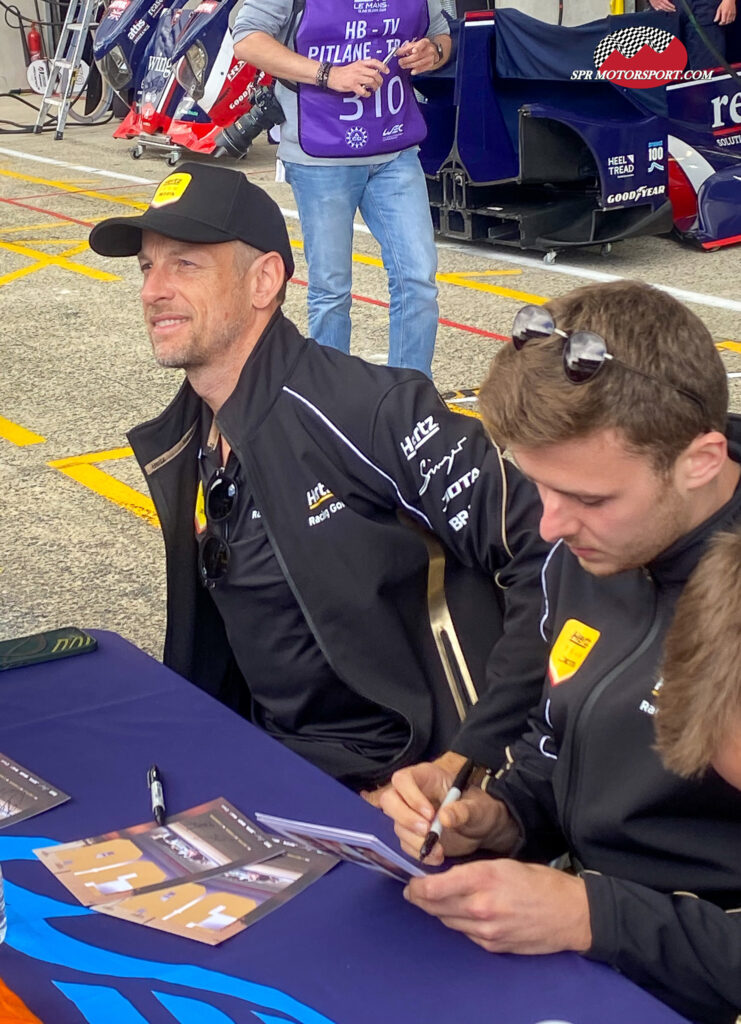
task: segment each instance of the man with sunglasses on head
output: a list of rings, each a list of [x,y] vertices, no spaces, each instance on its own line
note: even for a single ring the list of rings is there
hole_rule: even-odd
[[[142,303],[154,354],[160,365],[185,369],[186,381],[164,414],[132,431],[129,439],[149,485],[162,527],[167,555],[168,619],[164,663],[246,716],[290,748],[355,789],[378,787],[401,765],[446,752],[445,763],[502,756],[505,744],[517,736],[540,689],[546,649],[538,634],[539,574],[546,549],[537,534],[539,507],[536,491],[487,439],[477,420],[449,412],[429,380],[417,371],[377,367],[303,337],[280,309],[294,266],[285,221],[273,200],[237,170],[186,162],[160,185],[143,216],[106,219],[91,231],[90,246],[103,256],[138,256],[142,274]],[[461,719],[486,679],[489,688],[461,727]],[[488,739],[492,719],[499,738],[492,748]]]
[[[584,287],[540,307],[527,307],[516,316],[512,342],[498,353],[479,396],[483,418],[495,442],[505,447],[538,489],[543,505],[540,535],[553,546],[544,570],[543,635],[550,645],[549,668],[541,703],[488,792],[472,788],[439,812],[444,831],[428,862],[479,852],[486,856],[409,883],[406,898],[490,951],[524,953],[575,951],[611,965],[692,1020],[730,1024],[741,1010],[741,794],[713,772],[700,779],[683,779],[663,767],[655,747],[654,728],[663,641],[679,594],[714,534],[741,521],[741,419],[727,414],[728,392],[725,370],[708,331],[696,316],[665,293],[636,282]],[[408,853],[416,854],[452,776],[438,765],[420,765],[397,772],[382,800]],[[546,865],[569,855],[570,872]]]

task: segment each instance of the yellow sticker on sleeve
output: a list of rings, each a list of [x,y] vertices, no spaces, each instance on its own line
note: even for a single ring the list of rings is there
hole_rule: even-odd
[[[549,677],[552,686],[556,686],[573,676],[584,662],[601,635],[600,631],[575,619],[568,619],[564,625],[550,652],[549,661]]]
[[[158,208],[176,202],[181,198],[192,179],[191,175],[187,173],[174,173],[165,178],[158,187],[151,201],[151,207]]]

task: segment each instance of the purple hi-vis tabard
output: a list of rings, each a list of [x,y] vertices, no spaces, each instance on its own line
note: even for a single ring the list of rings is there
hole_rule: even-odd
[[[301,149],[310,156],[324,158],[362,157],[397,152],[419,143],[426,136],[426,126],[413,92],[410,72],[400,68],[396,56],[389,59],[389,74],[384,74],[382,86],[367,98],[321,90],[316,85],[298,84],[298,135]],[[341,65],[372,58],[383,60],[405,41],[424,37],[430,25],[426,0],[350,0],[308,0],[295,40],[296,51],[312,59]]]

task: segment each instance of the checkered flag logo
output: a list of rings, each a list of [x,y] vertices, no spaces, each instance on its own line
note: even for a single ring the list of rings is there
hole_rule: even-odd
[[[663,53],[676,38],[672,33],[655,27],[645,26],[635,26],[622,29],[607,36],[598,44],[594,52],[594,65],[599,69],[608,57],[617,49],[627,59],[633,58],[644,46],[648,46],[657,53]]]

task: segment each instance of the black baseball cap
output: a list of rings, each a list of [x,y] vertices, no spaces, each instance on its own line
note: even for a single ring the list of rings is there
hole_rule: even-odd
[[[294,274],[294,261],[284,218],[274,200],[262,189],[248,180],[243,173],[227,168],[204,163],[186,162],[160,183],[147,210],[141,216],[108,218],[94,227],[89,236],[89,246],[100,255],[116,257],[138,255],[142,245],[142,230],[146,229],[176,240],[200,244],[208,244],[239,240],[263,252],[277,252],[284,262],[287,280]]]

